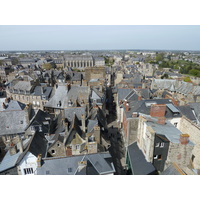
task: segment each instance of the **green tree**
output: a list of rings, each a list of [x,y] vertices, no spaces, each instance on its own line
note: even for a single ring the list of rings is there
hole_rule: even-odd
[[[186,82],[191,82],[191,81],[190,77],[185,77],[183,80]]]
[[[164,57],[164,54],[162,53],[158,53],[156,56],[156,62],[163,61]]]
[[[16,65],[19,64],[19,60],[15,57],[13,59],[12,57],[11,63],[12,61],[12,65]]]
[[[4,62],[1,60],[0,61],[0,66],[2,66]]]
[[[52,65],[49,63],[45,63],[45,65],[44,63],[42,67],[47,70],[48,70],[52,69]]]

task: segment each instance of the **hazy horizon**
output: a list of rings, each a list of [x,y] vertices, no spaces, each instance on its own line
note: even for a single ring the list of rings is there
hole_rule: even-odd
[[[0,25],[0,51],[76,51],[86,51],[117,50],[136,50],[181,51],[200,51],[200,26],[196,25],[123,25],[6,25]]]

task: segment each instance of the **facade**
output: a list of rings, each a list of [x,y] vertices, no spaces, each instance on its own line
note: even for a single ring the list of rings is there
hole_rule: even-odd
[[[65,63],[67,67],[77,68],[81,68],[92,67],[94,66],[94,60],[92,56],[82,55],[65,55]]]

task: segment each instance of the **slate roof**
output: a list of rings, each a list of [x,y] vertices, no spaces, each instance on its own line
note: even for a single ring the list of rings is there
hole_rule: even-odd
[[[186,117],[192,121],[196,121],[196,118],[190,106],[188,105],[184,105],[186,106],[177,106],[177,107],[180,111],[182,114],[183,115],[187,116]]]
[[[112,163],[109,159],[112,156],[108,153],[98,153],[96,154],[92,154],[75,156],[65,157],[53,158],[49,158],[43,159],[44,163],[40,168],[37,168],[37,175],[47,175],[45,174],[52,175],[94,175],[101,174],[101,175],[109,173],[114,173],[115,171],[114,167]],[[79,171],[78,162],[82,162],[80,161],[87,161],[87,164],[86,169],[83,169],[83,172]]]
[[[79,61],[77,60],[82,61],[93,61],[93,57],[88,55],[66,55],[64,56],[66,61],[74,61],[76,60]]]
[[[16,154],[12,155],[10,155],[10,151],[8,150],[3,159],[1,163],[0,164],[0,172],[7,170],[11,168],[15,167],[21,155],[20,151],[18,150],[18,152]],[[28,142],[29,144],[30,139],[31,138],[23,140],[23,145],[26,149]],[[17,150],[19,147],[19,146],[17,143]]]
[[[189,103],[190,106],[194,111],[199,121],[200,121],[200,103]]]
[[[25,110],[23,109],[27,106],[26,105],[18,101],[12,100],[11,99],[9,103],[8,103],[6,108],[5,111],[12,111],[21,110]]]
[[[98,121],[96,120],[88,120],[87,130],[87,134],[88,133],[92,132],[95,126],[98,125]]]
[[[26,130],[25,129],[29,122],[27,118],[26,117],[26,111],[22,110],[17,110],[19,111],[8,111],[0,112],[0,128],[1,130],[0,135],[4,135],[15,134],[22,133]]]
[[[55,93],[53,97],[43,106],[46,107],[59,108],[63,108],[64,104],[64,99],[65,99],[67,95],[67,91],[68,92],[65,84],[59,84],[55,91]],[[61,102],[61,106],[62,107],[58,106],[60,101]]]
[[[125,112],[127,118],[132,117],[132,113],[134,112],[141,113],[148,115],[150,115],[151,104],[171,104],[173,105],[171,101],[168,99],[151,99],[149,100],[133,101],[129,103],[129,108],[131,109],[127,112]],[[165,116],[166,118],[181,117],[181,115],[182,114],[178,113],[176,115],[175,117],[174,114],[166,105],[166,112]],[[125,107],[123,104],[124,109],[125,111]]]
[[[133,175],[145,175],[154,174],[156,170],[152,163],[146,161],[146,160],[142,152],[138,147],[136,142],[135,142],[128,146],[128,154],[130,162],[131,168]]]
[[[73,119],[75,113],[77,117],[80,121],[81,120],[81,116],[84,115],[86,116],[86,108],[84,107],[74,107],[70,108],[71,107],[64,109],[65,117],[70,123]]]
[[[13,87],[13,89],[26,91],[30,91],[32,88],[33,87],[29,81],[18,81]]]
[[[146,115],[142,115],[148,120],[145,122],[147,126],[149,126],[154,130],[156,134],[160,135],[164,135],[169,141],[173,143],[178,143],[179,145],[180,141],[180,135],[183,133],[179,130],[173,125],[168,121],[166,119],[166,123],[164,125],[160,124],[157,123],[157,119],[152,117],[148,115],[148,116]],[[190,141],[189,140],[189,144],[193,146],[194,144]]]
[[[32,94],[32,95],[37,96],[44,96],[48,99],[50,96],[53,89],[52,87],[37,86],[36,86]]]
[[[186,175],[179,167],[176,163],[174,163],[172,164],[161,173],[160,175]]]

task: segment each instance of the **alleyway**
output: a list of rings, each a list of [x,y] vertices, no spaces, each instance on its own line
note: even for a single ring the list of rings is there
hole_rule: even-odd
[[[109,149],[110,154],[112,155],[113,161],[116,171],[115,175],[125,175],[126,173],[122,165],[122,163],[124,163],[125,156],[123,146],[124,148],[123,141],[123,140],[119,132],[120,132],[119,129],[118,124],[116,120],[117,119],[116,112],[115,102],[113,102],[114,98],[113,97],[112,90],[111,88],[107,88],[107,100],[108,98],[107,104],[107,108],[109,112],[109,114],[107,118],[108,130],[107,138],[110,142],[111,143],[111,147]]]

